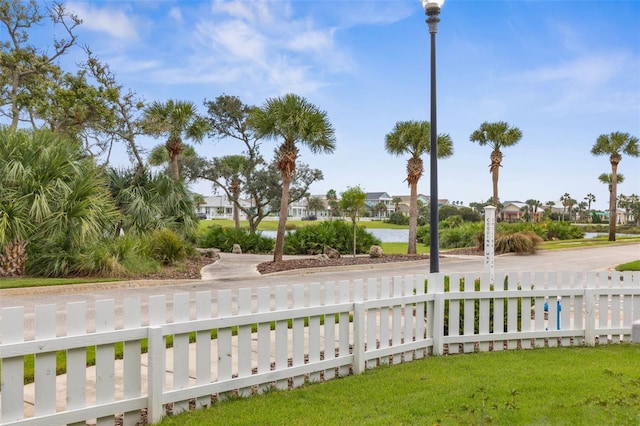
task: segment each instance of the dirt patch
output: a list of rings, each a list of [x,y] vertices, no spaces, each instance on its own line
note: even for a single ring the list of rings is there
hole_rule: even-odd
[[[266,274],[296,269],[330,267],[342,266],[361,265],[378,264],[394,262],[427,260],[430,257],[423,255],[417,255],[413,256],[405,255],[385,255],[375,258],[368,256],[357,256],[355,257],[346,255],[336,259],[307,258],[299,259],[285,260],[278,262],[268,262],[262,263],[257,266],[258,271],[262,274]]]

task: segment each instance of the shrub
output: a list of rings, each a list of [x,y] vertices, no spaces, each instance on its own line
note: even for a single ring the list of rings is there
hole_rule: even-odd
[[[170,265],[177,261],[182,260],[186,257],[188,252],[187,245],[175,232],[169,229],[156,230],[151,236],[150,245],[150,252],[153,258],[157,260],[164,265]]]
[[[400,212],[391,212],[388,219],[384,220],[385,223],[389,223],[399,225],[408,225],[409,223],[409,217],[404,215]]]
[[[458,227],[440,229],[440,248],[457,248],[472,247],[476,246],[476,238],[478,234],[482,234],[482,223],[465,223]],[[483,247],[483,243],[478,247]]]
[[[234,244],[239,244],[245,253],[268,253],[273,251],[274,245],[274,239],[263,237],[260,232],[252,233],[247,229],[224,228],[218,225],[215,225],[208,228],[198,239],[198,246],[205,248],[210,248],[214,247],[219,249],[223,252],[231,252]]]
[[[495,240],[495,253],[498,254],[508,253],[531,254],[535,254],[536,246],[544,240],[532,231],[526,231],[524,232],[519,232],[508,234],[497,234]]]
[[[316,225],[307,226],[298,230],[294,233],[288,233],[285,237],[285,245],[284,250],[285,254],[318,254],[323,252],[325,246],[331,247],[337,250],[342,254],[349,254],[353,253],[353,229],[351,224],[344,221],[333,220],[331,221],[324,221]],[[380,240],[375,237],[364,229],[364,227],[357,227],[356,232],[356,253],[368,253],[371,246],[380,244]]]

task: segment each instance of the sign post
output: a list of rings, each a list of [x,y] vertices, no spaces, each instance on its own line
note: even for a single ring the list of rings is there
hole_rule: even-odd
[[[494,273],[495,261],[494,257],[495,249],[494,250],[495,242],[495,235],[496,209],[493,205],[484,207],[485,215],[484,249],[485,265],[485,271],[489,272],[491,285],[494,285]]]

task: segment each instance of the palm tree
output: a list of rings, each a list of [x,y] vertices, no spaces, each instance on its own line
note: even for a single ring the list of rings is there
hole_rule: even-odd
[[[0,275],[22,275],[26,269],[39,275],[64,275],[77,265],[78,254],[87,252],[87,247],[102,238],[118,219],[113,203],[109,196],[102,168],[97,167],[93,159],[88,157],[77,142],[47,131],[13,131],[8,128],[1,128],[0,136]]]
[[[553,201],[547,201],[547,203],[546,204],[549,217],[552,217],[552,211],[553,205],[554,207],[556,203]]]
[[[603,173],[598,176],[598,180],[608,186],[608,190],[611,195],[613,189],[612,182],[613,178],[611,173]],[[625,178],[624,174],[618,173],[617,176],[617,183],[620,184],[624,182]],[[617,213],[614,209],[614,213],[615,217],[617,217]],[[609,215],[611,216],[611,211],[609,211]],[[614,221],[615,223],[615,218]]]
[[[236,229],[240,229],[239,208],[239,199],[242,188],[242,177],[244,170],[248,167],[247,162],[248,162],[247,157],[240,155],[230,155],[220,158],[213,159],[213,170],[216,170],[219,179],[227,182],[227,190],[233,203],[233,218]]]
[[[580,220],[584,220],[583,214],[585,210],[586,210],[588,206],[587,202],[583,201],[578,203],[578,208],[579,216]]]
[[[142,122],[142,127],[148,135],[166,137],[165,147],[169,156],[171,166],[172,176],[175,181],[180,178],[178,158],[185,148],[183,139],[190,139],[197,143],[201,142],[209,129],[209,125],[207,120],[197,114],[196,106],[193,102],[170,100],[164,103],[156,101],[146,108],[144,114]]]
[[[402,203],[402,198],[398,196],[394,196],[391,201],[391,202],[394,206],[394,212],[398,212],[399,210],[399,204]]]
[[[608,155],[611,166],[611,186],[609,204],[609,241],[615,241],[616,223],[616,210],[617,188],[618,179],[617,178],[617,168],[622,158],[622,153],[634,157],[640,156],[640,152],[638,142],[638,138],[627,133],[617,132],[613,132],[608,135],[604,134],[600,135],[591,149],[591,153],[596,156],[604,155]]]
[[[309,197],[307,201],[307,208],[309,211],[313,211],[316,216],[317,216],[317,211],[320,210],[324,210],[325,207],[324,202],[320,197]]]
[[[282,261],[284,247],[284,239],[288,208],[290,186],[292,175],[295,171],[299,150],[295,143],[305,144],[314,154],[323,152],[332,153],[335,148],[335,131],[330,123],[326,112],[322,111],[302,97],[292,94],[288,94],[282,97],[268,99],[262,107],[253,109],[250,114],[250,123],[258,138],[282,138],[283,142],[277,147],[276,164],[282,178],[282,193],[279,220],[274,253],[274,262]]]
[[[571,197],[569,193],[565,193],[564,195],[560,197],[560,201],[561,201],[563,208],[563,212],[562,219],[564,222],[565,218],[565,213],[567,210],[568,205],[569,207],[569,200],[571,200]]]
[[[372,212],[374,216],[379,218],[387,212],[387,207],[384,202],[381,201],[372,207]]]
[[[430,152],[430,123],[423,121],[404,121],[396,123],[394,129],[385,138],[385,148],[388,153],[398,156],[405,154],[409,154],[406,168],[408,174],[406,180],[410,188],[409,225],[408,248],[408,254],[417,254],[417,220],[418,216],[417,185],[424,172],[424,166],[421,156]],[[438,135],[437,145],[438,149],[437,156],[442,159],[453,155],[453,144],[448,134]]]
[[[591,206],[592,202],[596,202],[596,198],[594,194],[590,193],[589,193],[585,196],[584,200],[587,201],[588,205],[588,210],[591,210]]]
[[[337,215],[339,208],[338,198],[335,189],[331,189],[326,193],[325,197],[326,197],[329,208],[329,213],[331,217]]]
[[[493,204],[497,209],[499,200],[498,193],[499,167],[500,169],[503,157],[501,148],[509,147],[517,144],[522,137],[522,131],[516,127],[509,127],[508,123],[500,121],[500,122],[491,123],[485,122],[481,124],[480,128],[474,131],[470,136],[471,142],[478,142],[480,146],[489,145],[492,149],[490,157],[491,163],[489,167],[492,175],[493,189]]]
[[[596,201],[596,198],[594,194],[590,193],[589,193],[585,196],[584,200],[587,201],[588,205],[587,209],[588,211],[589,212],[591,212],[591,203]],[[591,213],[590,213],[589,214],[589,217],[591,217]]]
[[[355,258],[357,250],[357,225],[356,223],[365,208],[366,194],[359,185],[355,187],[350,187],[345,191],[341,193],[340,207],[342,211],[344,211],[347,216],[351,218],[353,229],[353,257]]]

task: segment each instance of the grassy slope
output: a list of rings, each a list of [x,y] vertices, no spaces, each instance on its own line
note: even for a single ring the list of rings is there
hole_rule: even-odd
[[[587,348],[555,348],[435,357],[387,368],[381,367],[361,375],[308,386],[292,391],[271,392],[264,395],[220,403],[212,408],[165,419],[162,426],[215,424],[236,425],[270,425],[274,424],[301,425],[425,425],[492,424],[519,425],[542,424],[593,424],[604,425],[637,424],[640,400],[637,390],[640,373],[637,368],[637,360],[640,356],[640,346],[625,344]]]

